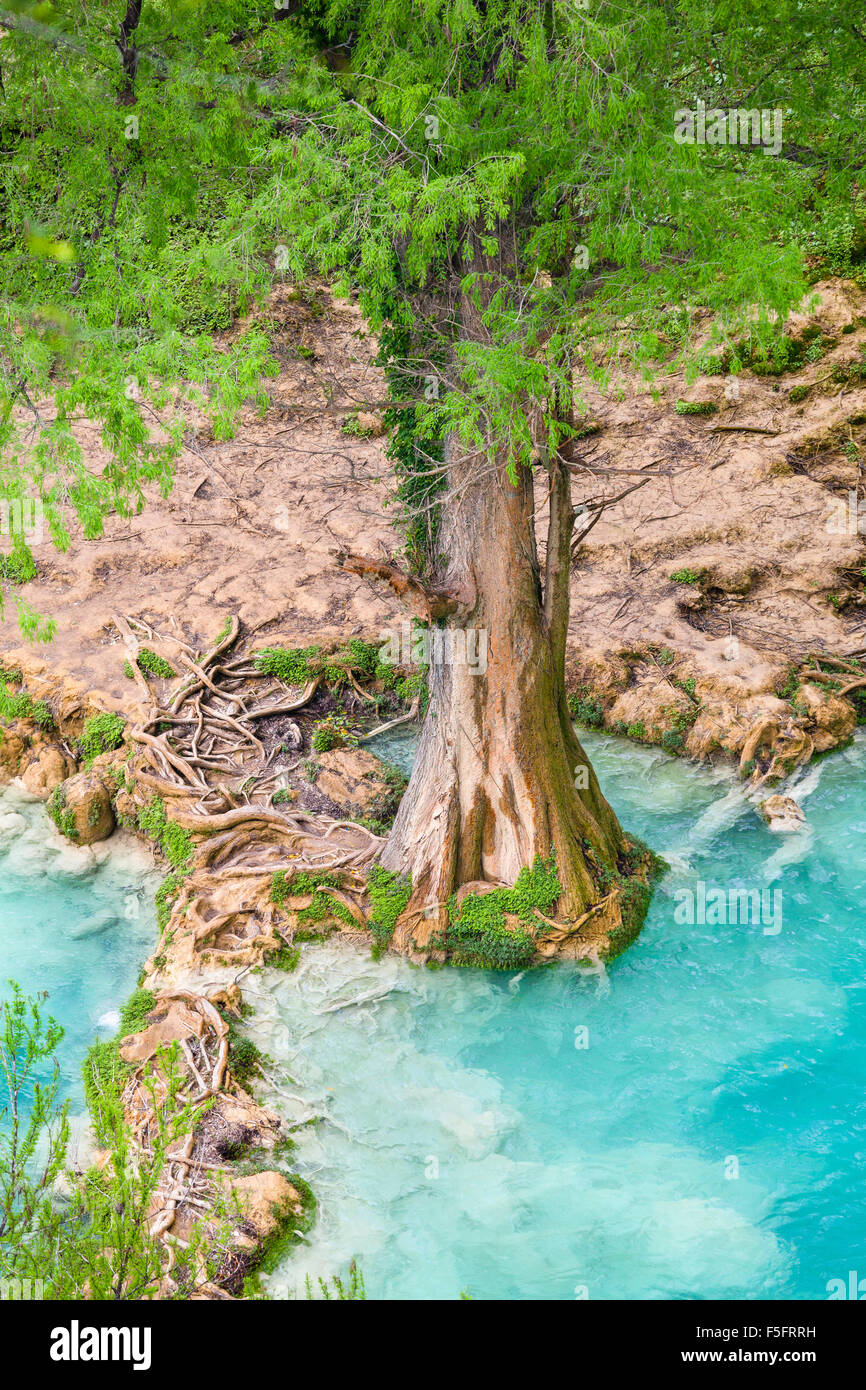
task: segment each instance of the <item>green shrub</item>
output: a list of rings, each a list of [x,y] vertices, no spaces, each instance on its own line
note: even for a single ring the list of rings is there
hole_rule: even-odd
[[[187,868],[192,857],[194,847],[190,833],[179,825],[166,817],[165,807],[161,798],[155,797],[145,806],[140,809],[138,817],[138,828],[157,842],[172,868],[179,871]]]
[[[306,686],[318,672],[320,662],[316,662],[316,670],[311,669],[311,664],[320,654],[320,649],[317,645],[306,648],[288,649],[280,647],[271,647],[262,649],[254,655],[253,662],[257,669],[265,674],[274,676],[290,686]]]
[[[163,679],[173,679],[177,673],[170,663],[149,649],[140,648],[137,658],[137,664],[142,671],[156,677]]]
[[[312,894],[312,901],[309,906],[297,911],[297,922],[300,927],[314,926],[330,917],[336,917],[356,927],[355,919],[346,907],[327,893],[317,891],[322,887],[339,887],[339,878],[331,872],[279,871],[273,875],[271,886],[271,901],[277,906],[282,907],[290,897]]]
[[[13,584],[24,584],[35,578],[37,574],[37,569],[32,556],[26,546],[15,543],[9,555],[0,555],[0,579]]]
[[[121,716],[115,713],[104,712],[90,717],[85,721],[83,734],[78,743],[79,754],[85,767],[89,769],[96,757],[106,752],[115,750],[123,744],[125,724]]]
[[[161,934],[165,930],[171,915],[172,906],[182,887],[185,875],[181,872],[172,872],[165,878],[156,892],[155,899],[157,925]]]
[[[155,1010],[157,1001],[153,993],[147,990],[138,988],[130,997],[120,1011],[119,1037],[123,1037],[143,1031],[148,1025],[148,1015]]]
[[[49,816],[62,834],[73,842],[77,842],[78,836],[73,812],[68,807],[64,786],[60,784],[53,792],[47,803],[46,809]]]
[[[604,723],[604,708],[599,700],[585,694],[573,694],[568,698],[569,710],[573,719],[577,722],[587,727],[594,728],[602,727]]]
[[[718,406],[712,402],[687,402],[683,400],[677,400],[675,407],[675,412],[679,415],[683,416],[692,415],[709,415],[718,412]]]
[[[331,713],[315,724],[311,742],[312,749],[316,752],[324,752],[337,748],[358,746],[359,741],[346,715]]]

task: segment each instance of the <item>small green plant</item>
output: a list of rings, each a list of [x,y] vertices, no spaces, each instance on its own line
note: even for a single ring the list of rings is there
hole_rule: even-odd
[[[405,909],[411,895],[411,879],[385,869],[375,864],[371,869],[368,879],[368,892],[371,903],[370,926],[374,944],[374,952],[377,956],[386,950],[393,936],[397,921]]]
[[[121,746],[124,740],[125,725],[121,716],[115,713],[104,712],[88,718],[85,722],[82,736],[78,743],[79,754],[85,768],[89,769],[96,757],[106,752],[115,750]]]
[[[672,582],[687,585],[696,585],[700,584],[705,576],[705,571],[701,570],[695,570],[688,568],[684,568],[674,572],[669,576]]]
[[[317,1278],[321,1297],[325,1300],[352,1301],[365,1301],[367,1297],[363,1276],[356,1263],[352,1261],[349,1267],[348,1279],[344,1280],[338,1275],[331,1276],[330,1283],[322,1277]],[[312,1300],[316,1297],[311,1277],[306,1277],[306,1300]]]
[[[587,727],[594,728],[602,727],[604,723],[604,710],[600,701],[584,693],[575,693],[570,696],[568,701],[570,714],[575,721]]]
[[[140,809],[138,817],[138,828],[157,842],[170,865],[178,872],[187,868],[192,857],[194,847],[190,833],[175,822],[167,819],[164,802],[158,797],[154,797],[148,804]]]
[[[327,892],[321,890],[340,887],[337,875],[328,872],[288,871],[279,871],[273,875],[271,886],[271,901],[278,907],[284,906],[289,898],[310,895],[312,900],[308,906],[297,910],[297,925],[302,928],[314,927],[331,917],[336,917],[350,925],[357,926],[355,919],[346,907]],[[298,933],[296,939],[301,940],[302,936]]]
[[[280,788],[274,794],[271,802],[275,805],[290,803],[294,799],[294,795],[293,791],[287,788]]]
[[[675,412],[679,415],[683,416],[698,415],[709,415],[718,412],[718,406],[712,402],[687,402],[683,400],[678,400],[675,405]]]
[[[19,585],[27,583],[36,577],[37,569],[34,561],[28,549],[23,544],[13,544],[13,550],[7,555],[0,555],[0,579],[12,584]]]
[[[311,746],[314,751],[319,753],[329,751],[335,748],[358,747],[359,739],[346,715],[332,712],[314,724]]]
[[[793,665],[789,665],[786,672],[784,680],[777,685],[775,692],[777,698],[784,700],[791,700],[796,694],[799,688],[800,681],[797,667]]]
[[[140,648],[137,658],[137,664],[142,671],[160,679],[173,679],[177,673],[170,663],[148,648]]]
[[[347,436],[360,438],[364,439],[373,437],[376,431],[374,427],[370,424],[365,425],[361,423],[358,412],[353,412],[344,419],[341,428],[341,432]]]
[[[74,842],[78,841],[79,837],[75,822],[74,814],[68,806],[65,789],[61,783],[53,792],[46,806],[47,812],[59,831],[67,838]]]
[[[648,737],[646,727],[642,721],[636,721],[626,727],[627,736],[635,741],[646,742]]]
[[[806,399],[809,395],[811,390],[811,386],[807,384],[803,384],[795,386],[791,389],[788,395],[789,403],[796,404]]]
[[[526,866],[520,872],[512,888],[502,888],[483,895],[469,893],[458,906],[455,894],[447,905],[448,923],[441,946],[451,952],[453,964],[505,970],[527,968],[535,954],[535,937],[533,929],[537,923],[536,911],[549,914],[560,897],[561,889],[553,857],[547,860],[537,856],[531,868]],[[521,925],[512,929],[506,920],[506,914],[517,916]]]
[[[320,649],[317,645],[306,648],[289,649],[280,647],[264,648],[255,654],[253,661],[258,670],[266,674],[274,676],[288,685],[299,686],[306,686],[319,671],[312,671],[311,664],[320,654]]]

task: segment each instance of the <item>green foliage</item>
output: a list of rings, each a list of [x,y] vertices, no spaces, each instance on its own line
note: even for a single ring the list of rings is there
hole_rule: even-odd
[[[173,872],[163,880],[155,895],[156,918],[158,928],[161,934],[167,926],[170,918],[173,904],[179,894],[186,876],[183,872]]]
[[[604,710],[601,702],[584,691],[584,693],[576,693],[569,696],[569,710],[573,719],[586,727],[597,728],[603,727],[604,721]]]
[[[310,663],[320,655],[320,649],[317,645],[306,648],[289,649],[278,647],[265,648],[254,654],[254,665],[265,674],[274,676],[289,685],[304,686],[311,681],[316,673],[311,668]]]
[[[157,842],[169,864],[178,872],[188,868],[193,852],[194,846],[190,833],[179,825],[167,818],[164,803],[160,797],[154,797],[148,804],[140,809],[138,817],[138,828]]]
[[[36,577],[37,572],[35,563],[29,551],[22,546],[17,546],[7,555],[0,555],[0,580],[4,580],[11,584],[21,585],[28,582]]]
[[[46,805],[46,811],[62,835],[76,843],[79,838],[74,815],[68,805],[66,793],[62,783],[52,793]]]
[[[642,721],[636,721],[626,727],[627,736],[632,739],[639,742],[645,742],[648,738],[646,727]]]
[[[156,998],[151,991],[139,988],[135,991],[126,1002],[120,1012],[119,1036],[123,1037],[143,1031],[148,1025],[148,1016],[154,1009],[157,1003]]]
[[[496,889],[484,895],[468,894],[458,906],[455,894],[448,902],[448,925],[440,946],[450,952],[453,964],[505,970],[526,968],[535,956],[535,938],[532,929],[537,923],[535,908],[547,916],[562,894],[554,859],[545,860],[537,856],[532,867],[522,868],[513,887]],[[517,915],[522,925],[512,931],[506,921],[505,913]]]
[[[674,572],[670,576],[671,581],[679,584],[696,585],[700,584],[704,577],[705,572],[702,570],[693,570],[689,568],[684,568]]]
[[[177,673],[170,663],[148,648],[140,648],[137,658],[137,664],[142,671],[156,677],[163,679],[173,679]]]
[[[0,1113],[0,1277],[8,1271],[8,1262],[25,1259],[28,1236],[35,1226],[50,1220],[49,1193],[62,1168],[69,1136],[68,1103],[60,1103],[60,1071],[54,1055],[64,1033],[59,1024],[42,1014],[43,995],[29,1000],[15,982],[10,982],[11,996],[0,1004],[0,1070],[5,1078],[4,1106]],[[32,1271],[38,1278],[44,1275],[38,1267]],[[22,1111],[26,1097],[29,1113]]]
[[[265,379],[278,365],[255,311],[282,276],[324,275],[340,293],[355,289],[377,339],[389,392],[389,452],[397,476],[396,503],[411,567],[422,573],[436,565],[444,438],[453,432],[466,450],[505,449],[515,468],[533,461],[539,439],[556,448],[567,432],[553,403],[575,366],[601,381],[623,360],[648,373],[696,368],[694,324],[710,314],[714,341],[702,353],[780,371],[815,354],[815,341],[784,347],[783,319],[819,270],[859,274],[866,254],[866,213],[861,185],[862,35],[823,0],[776,0],[770,24],[759,0],[582,7],[432,0],[419,11],[397,1],[329,0],[250,15],[233,0],[185,7],[179,24],[161,0],[140,9],[125,73],[116,41],[120,14],[100,2],[74,14],[20,0],[4,18],[0,261],[5,291],[0,323],[0,497],[38,496],[54,543],[67,545],[66,502],[91,538],[101,534],[106,514],[129,516],[142,506],[148,485],[169,489],[190,402],[208,413],[217,439],[229,437],[243,403],[266,407]],[[774,158],[747,146],[680,144],[674,138],[675,113],[699,100],[721,107],[779,107],[785,132]],[[97,424],[108,463],[91,471],[70,423],[84,415]],[[476,303],[479,332],[455,342],[457,300]],[[51,630],[22,604],[18,618],[31,641]]]
[[[367,1297],[363,1275],[356,1263],[352,1261],[349,1267],[348,1279],[343,1279],[337,1275],[331,1276],[330,1282],[321,1277],[318,1278],[318,1288],[323,1300],[355,1301],[365,1301]],[[306,1284],[306,1296],[309,1301],[316,1297],[311,1278],[307,1275]]]
[[[311,745],[315,752],[325,752],[335,748],[356,747],[359,741],[347,716],[332,712],[314,724]]]
[[[85,722],[82,736],[78,743],[79,755],[85,768],[89,768],[97,756],[120,747],[123,743],[125,735],[125,724],[121,716],[115,713],[105,712],[87,718]]]
[[[802,384],[792,388],[788,395],[789,403],[796,404],[806,399],[810,395],[811,387],[807,384]]]
[[[290,803],[294,798],[294,793],[289,788],[280,788],[274,794],[271,802],[275,805]]]
[[[712,402],[689,402],[682,400],[678,400],[675,405],[675,412],[679,415],[685,416],[692,415],[709,415],[718,412],[718,406]]]
[[[369,924],[374,944],[374,953],[378,955],[386,950],[392,938],[398,919],[407,906],[411,893],[411,878],[385,869],[378,865],[373,865],[368,876],[367,889],[371,904]]]
[[[792,700],[799,690],[800,682],[798,668],[793,665],[789,665],[786,672],[785,679],[779,683],[775,690],[777,698],[785,700]]]
[[[300,960],[300,948],[293,946],[285,945],[268,955],[267,962],[269,968],[276,969],[290,974],[295,971]]]
[[[6,682],[21,684],[21,671],[5,672],[0,669],[0,721],[20,719],[32,719],[42,730],[51,730],[54,726],[53,712],[44,700],[34,700],[25,689],[17,693],[10,693]]]
[[[347,908],[322,889],[339,887],[339,878],[335,874],[327,872],[289,871],[279,871],[272,877],[271,890],[271,901],[277,906],[284,906],[290,897],[312,895],[312,901],[310,905],[297,911],[297,921],[300,927],[306,928],[315,926],[331,917],[337,917],[351,925],[356,925],[355,920]],[[298,933],[295,939],[302,939]]]

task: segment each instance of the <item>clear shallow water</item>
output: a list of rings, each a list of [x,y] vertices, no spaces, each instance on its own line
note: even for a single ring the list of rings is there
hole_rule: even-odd
[[[296,1122],[316,1111],[330,1118],[298,1130],[297,1166],[319,1196],[322,1212],[309,1247],[292,1256],[272,1279],[272,1293],[292,1297],[308,1274],[330,1274],[358,1259],[373,1298],[455,1299],[464,1288],[479,1298],[826,1298],[826,1281],[866,1267],[866,1098],[866,998],[863,903],[866,898],[866,741],[810,770],[797,788],[810,828],[792,838],[771,835],[732,780],[615,740],[584,735],[605,790],[624,822],[675,865],[657,892],[641,939],[603,975],[562,965],[514,978],[479,971],[418,969],[391,957],[377,965],[344,945],[307,946],[295,975],[266,974],[251,982],[257,1013],[250,1031],[278,1063],[284,1094],[269,1099]],[[761,925],[677,925],[675,891],[701,879],[709,886],[781,889],[784,921],[778,935],[765,935]],[[409,762],[413,744],[393,736],[382,755]],[[371,993],[385,996],[342,1009],[333,1006]],[[588,1029],[588,1048],[575,1047],[576,1029]]]
[[[65,1035],[58,1052],[63,1090],[81,1126],[83,1095],[79,1071],[85,1052],[96,1037],[111,1037],[117,1030],[117,1010],[135,987],[139,971],[156,938],[153,898],[159,879],[146,852],[129,839],[118,837],[89,849],[72,847],[55,832],[41,803],[12,787],[0,788],[0,999],[9,997],[8,980],[16,980],[28,995],[48,991],[42,1008],[64,1027]],[[0,1075],[0,1110],[6,1102],[5,1082]]]

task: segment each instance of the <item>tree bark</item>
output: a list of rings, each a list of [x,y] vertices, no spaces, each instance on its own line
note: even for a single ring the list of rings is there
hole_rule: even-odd
[[[522,867],[554,854],[563,891],[557,914],[560,921],[576,918],[601,897],[597,882],[600,871],[615,872],[628,845],[574,731],[566,703],[564,672],[565,638],[568,617],[569,547],[572,512],[566,470],[554,472],[544,593],[535,543],[532,475],[522,468],[516,487],[507,477],[504,459],[494,480],[455,460],[449,467],[448,485],[456,494],[443,519],[440,541],[449,558],[442,587],[474,593],[473,607],[447,617],[447,630],[472,628],[487,634],[487,670],[482,673],[463,661],[430,661],[431,701],[410,782],[380,861],[384,868],[412,875],[412,894],[393,941],[401,949],[428,947],[446,928],[445,902],[461,884],[480,881],[511,885]]]

